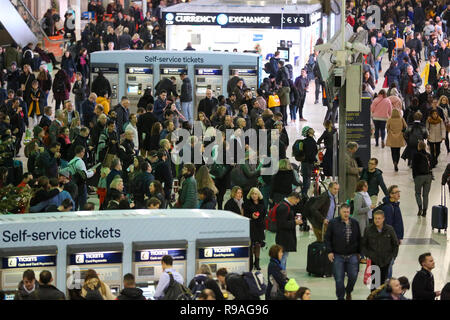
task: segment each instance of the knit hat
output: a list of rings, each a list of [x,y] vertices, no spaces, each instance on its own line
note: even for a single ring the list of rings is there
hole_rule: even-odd
[[[59,174],[67,178],[70,178],[70,173],[68,169],[61,169],[59,172]]]
[[[39,126],[35,126],[33,129],[33,133],[36,138],[43,130],[43,128]]]
[[[284,290],[290,292],[294,292],[298,291],[299,287],[295,279],[290,279],[285,286]]]

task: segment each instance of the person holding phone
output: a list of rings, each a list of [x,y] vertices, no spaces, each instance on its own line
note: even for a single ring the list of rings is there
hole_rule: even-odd
[[[250,263],[250,272],[254,268],[257,270],[261,270],[259,262],[260,258],[260,252],[261,248],[266,244],[264,242],[265,238],[265,232],[264,234],[265,226],[264,222],[267,213],[264,204],[263,197],[261,193],[258,188],[254,187],[250,189],[250,190],[243,205],[244,212],[244,216],[250,219],[250,235],[252,246],[252,253]]]

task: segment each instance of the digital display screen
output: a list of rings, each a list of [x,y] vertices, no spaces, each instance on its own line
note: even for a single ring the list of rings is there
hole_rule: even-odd
[[[206,81],[206,79],[204,78],[198,78],[197,81],[199,83],[205,83]]]
[[[289,61],[289,49],[287,48],[279,48],[277,49],[280,53],[280,58],[285,61]]]
[[[207,87],[197,87],[197,95],[206,95]]]
[[[139,277],[148,276],[155,276],[154,267],[141,267],[139,268],[138,269],[138,275]]]
[[[15,294],[5,294],[5,300],[14,300]]]
[[[138,94],[138,86],[136,85],[132,85],[134,86],[128,86],[128,93],[131,94]]]

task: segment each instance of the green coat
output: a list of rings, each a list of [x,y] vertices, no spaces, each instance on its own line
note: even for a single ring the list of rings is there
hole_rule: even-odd
[[[281,87],[278,91],[277,93],[280,99],[280,102],[281,106],[286,106],[290,104],[290,87]]]
[[[184,180],[181,187],[180,192],[179,201],[181,205],[181,208],[186,209],[197,209],[198,207],[198,203],[197,184],[195,179],[193,176]]]
[[[21,66],[21,56],[17,50],[11,47],[7,47],[6,49],[5,58],[5,63],[7,68],[9,69],[11,65],[11,64],[14,60],[17,64],[17,68]]]

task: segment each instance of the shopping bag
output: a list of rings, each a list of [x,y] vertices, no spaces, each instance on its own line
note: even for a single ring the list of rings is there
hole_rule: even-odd
[[[388,84],[388,78],[387,77],[383,78],[385,79],[383,85],[382,89],[383,88],[388,88],[389,87]]]
[[[280,100],[278,95],[276,94],[272,95],[270,95],[268,101],[268,106],[269,108],[278,107],[280,106]]]
[[[367,285],[371,283],[372,268],[371,267],[371,260],[369,259],[367,259],[366,269],[365,269],[363,281],[364,284]]]

